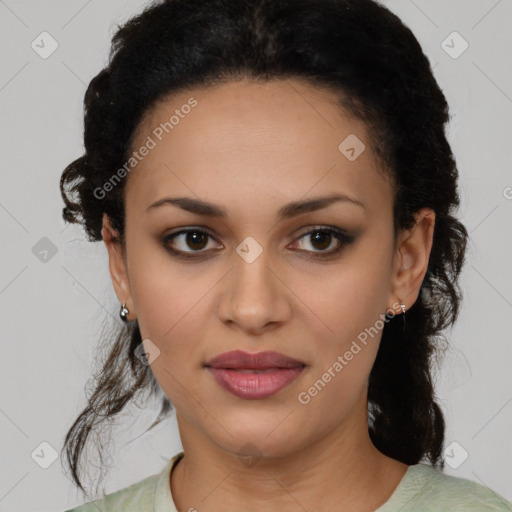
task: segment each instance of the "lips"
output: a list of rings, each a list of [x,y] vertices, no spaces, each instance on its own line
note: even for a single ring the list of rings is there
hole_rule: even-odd
[[[265,370],[279,368],[292,368],[305,367],[304,363],[277,352],[268,351],[251,354],[240,350],[223,353],[206,363],[206,367],[232,369]]]
[[[232,351],[220,355],[207,362],[205,366],[214,377],[216,382],[224,389],[240,398],[249,399],[261,399],[273,395],[294,381],[302,372],[306,365],[302,362],[276,352],[268,351],[252,354],[241,351]]]

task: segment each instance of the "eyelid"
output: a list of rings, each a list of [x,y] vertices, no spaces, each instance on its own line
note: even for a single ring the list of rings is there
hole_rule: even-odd
[[[301,229],[298,235],[294,235],[298,238],[302,238],[305,235],[312,233],[310,232],[323,231],[331,231],[343,236],[347,238],[353,238],[348,231],[342,228],[333,225],[323,224],[313,224]],[[302,230],[303,229],[306,231],[302,232]]]

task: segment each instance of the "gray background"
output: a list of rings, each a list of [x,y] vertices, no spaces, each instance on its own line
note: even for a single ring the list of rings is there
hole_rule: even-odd
[[[118,303],[112,288],[104,245],[89,243],[79,227],[66,226],[61,219],[60,174],[66,165],[82,154],[82,102],[87,83],[106,64],[110,39],[117,24],[139,11],[146,2],[139,0],[51,0],[0,0],[0,29],[2,64],[0,69],[1,155],[0,221],[1,235],[0,300],[2,339],[0,415],[1,447],[0,486],[0,511],[59,511],[84,501],[62,469],[59,457],[52,463],[52,450],[60,451],[65,433],[85,404],[84,386],[93,373],[93,358],[103,322],[118,324]],[[512,501],[511,440],[512,424],[511,343],[512,293],[512,175],[509,156],[512,114],[512,77],[510,64],[512,0],[395,0],[382,2],[409,24],[432,62],[436,76],[451,106],[450,140],[460,168],[461,217],[470,232],[471,241],[462,281],[465,297],[459,322],[448,335],[452,346],[437,378],[437,392],[447,419],[447,473],[484,483]],[[146,415],[128,414],[116,430],[110,479],[105,480],[107,493],[161,471],[165,460],[180,448],[174,417],[130,443],[153,421],[158,404],[151,404]],[[59,43],[56,51],[44,60],[30,45],[45,30]],[[469,46],[461,55],[465,39]]]

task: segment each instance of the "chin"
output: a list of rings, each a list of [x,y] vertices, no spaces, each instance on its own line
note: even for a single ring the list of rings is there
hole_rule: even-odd
[[[285,419],[288,413],[283,410],[282,414],[270,413],[264,415],[260,413],[245,414],[223,415],[222,428],[217,429],[213,437],[216,444],[228,452],[241,457],[266,458],[281,458],[301,449],[301,445],[307,446],[308,440],[297,436],[302,430],[295,417],[292,423],[289,418]]]

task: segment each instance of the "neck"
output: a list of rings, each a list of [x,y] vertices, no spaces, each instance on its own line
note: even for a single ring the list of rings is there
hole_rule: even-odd
[[[171,476],[171,483],[173,498],[179,510],[187,511],[193,509],[203,512],[242,509],[246,512],[281,511],[300,506],[306,510],[350,510],[354,512],[373,511],[386,501],[399,483],[408,466],[386,456],[376,449],[369,436],[367,425],[367,407],[364,399],[363,406],[356,408],[357,412],[336,428],[315,442],[280,457],[259,456],[242,460],[238,455],[219,447],[199,432],[178,413],[177,417],[185,456],[177,465]]]

